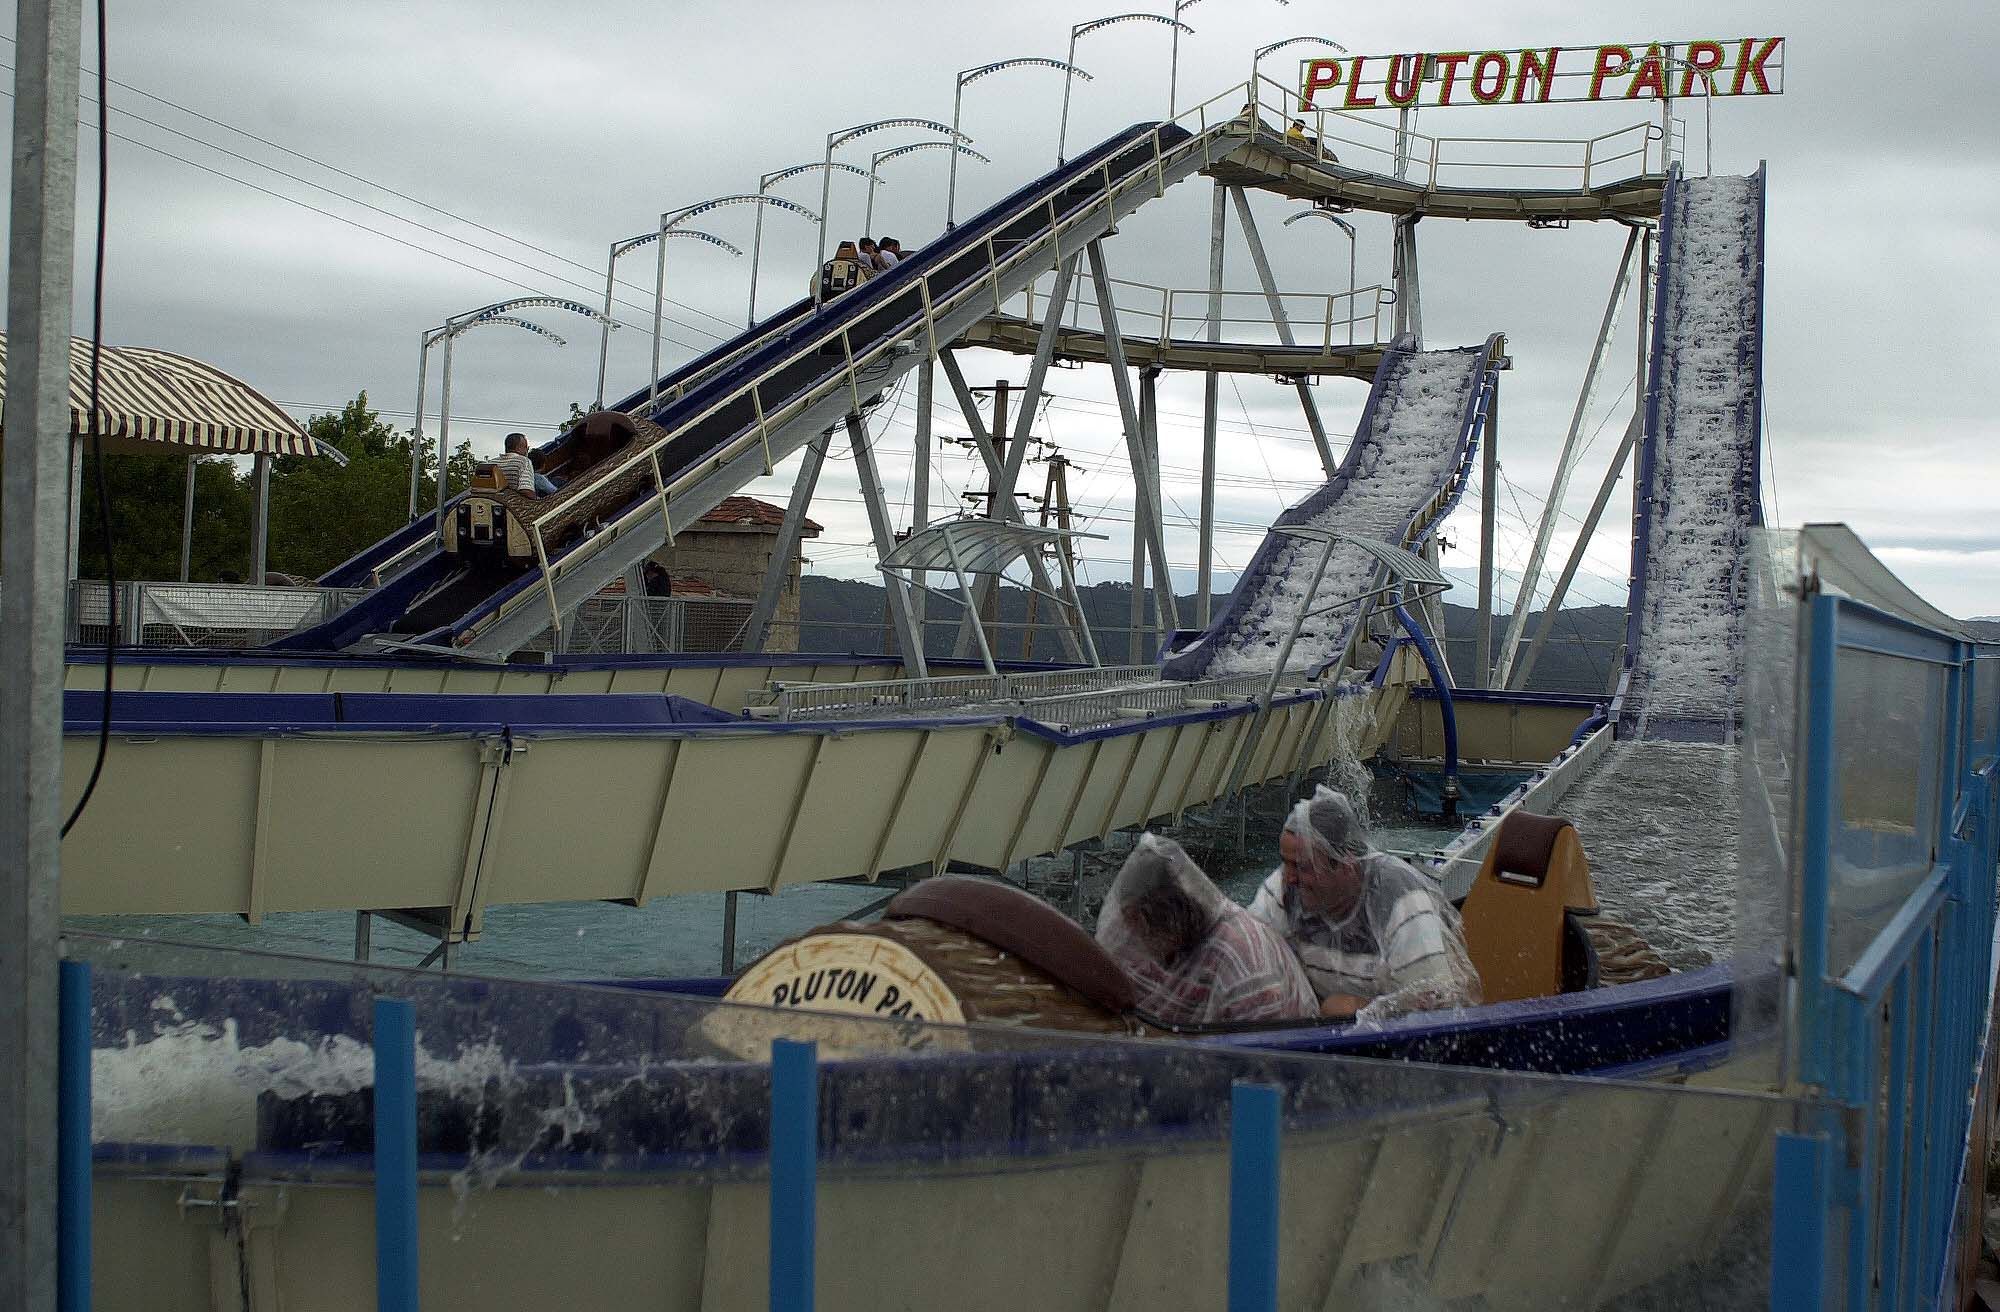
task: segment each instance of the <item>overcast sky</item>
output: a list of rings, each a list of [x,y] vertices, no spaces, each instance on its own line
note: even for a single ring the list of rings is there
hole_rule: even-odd
[[[305,417],[363,391],[397,425],[412,420],[419,332],[452,314],[526,290],[599,299],[606,243],[650,228],[661,210],[756,187],[758,174],[818,158],[827,130],[888,115],[949,118],[955,71],[999,58],[1064,55],[1070,23],[1121,10],[1109,2],[891,6],[742,0],[557,6],[523,0],[305,6],[213,0],[163,5],[111,0],[111,75],[161,101],[113,87],[112,144],[107,340],[163,347],[217,362]],[[1181,50],[1182,107],[1243,80],[1253,48],[1295,34],[1327,35],[1359,54],[1782,35],[1790,39],[1783,97],[1720,101],[1713,114],[1717,172],[1770,167],[1767,359],[1767,513],[1784,524],[1844,519],[1923,593],[1956,614],[2000,613],[1994,402],[2000,191],[1987,70],[2000,41],[2000,8],[1965,3],[1924,6],[1683,4],[1673,19],[1613,18],[1603,5],[1546,2],[1367,7],[1275,0],[1200,0]],[[1518,563],[1548,485],[1624,236],[1614,224],[1553,231],[1431,220],[1419,229],[1428,344],[1465,345],[1505,331],[1517,366],[1506,384],[1500,560]],[[595,326],[540,310],[568,348],[503,328],[466,335],[454,360],[453,432],[486,453],[517,426],[540,438],[596,385]],[[1308,491],[1317,465],[1292,393],[1254,376],[1224,382],[1217,572],[1245,563],[1274,512]],[[1091,530],[1088,579],[1127,575],[1131,497],[1107,373],[1063,370],[1036,431],[1076,462],[1070,489]],[[972,213],[1053,165],[1062,77],[1027,68],[998,74],[967,91],[964,128],[993,162],[961,170],[958,213]],[[1165,28],[1134,22],[1084,38],[1070,132],[1071,152],[1167,107]],[[1208,184],[1193,179],[1130,220],[1106,249],[1116,276],[1177,287],[1205,286]],[[669,251],[669,364],[711,345],[744,321],[748,262],[689,241]],[[1201,381],[1170,376],[1161,386],[1170,553],[1183,589],[1193,582]],[[1653,118],[1651,105],[1426,110],[1417,127],[1438,136],[1583,138]],[[1281,287],[1316,294],[1345,288],[1348,252],[1331,224],[1280,225],[1297,204],[1252,194]],[[921,246],[943,226],[944,152],[926,152],[885,165],[874,228]],[[1587,426],[1597,439],[1570,491],[1557,551],[1566,550],[1633,402],[1631,306]],[[831,462],[812,512],[827,532],[807,550],[820,572],[872,578],[872,554],[849,463]],[[766,228],[761,305],[767,313],[804,289],[816,246],[810,223],[775,211]],[[613,394],[644,385],[651,254],[627,264],[610,370]],[[1622,604],[1628,552],[1624,489],[1571,601]],[[906,523],[913,387],[882,431],[884,477]],[[1358,214],[1360,284],[1389,281],[1389,221]],[[1351,432],[1366,385],[1332,380],[1316,389],[1339,447]],[[984,479],[951,447],[940,459],[932,513]],[[834,187],[831,235],[859,234],[864,187],[845,176]],[[1452,518],[1448,566],[1476,564],[1478,496]],[[964,360],[975,381],[1025,377],[1026,360],[974,351]],[[705,227],[748,249],[752,213],[722,210]],[[1240,237],[1231,239],[1227,285],[1256,286]],[[1702,107],[1685,101],[1691,166],[1701,168]],[[781,501],[790,482],[784,470],[754,491]],[[856,146],[883,149],[926,134],[883,134]],[[817,207],[810,176],[782,193]],[[963,433],[963,422],[941,411],[939,434]]]

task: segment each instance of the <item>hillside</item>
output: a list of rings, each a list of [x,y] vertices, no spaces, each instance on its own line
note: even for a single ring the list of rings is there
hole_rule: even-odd
[[[1625,635],[1625,615],[1621,608],[1601,606],[1563,609],[1530,684],[1536,691],[1607,692]],[[886,622],[886,595],[881,585],[807,574],[801,581],[802,648],[838,652],[880,652],[892,645]],[[999,597],[1000,626],[994,652],[999,659],[1060,659],[1055,633],[1041,626],[1052,622],[1053,603],[1038,599],[1037,632],[1032,652],[1023,648],[1023,628],[1029,592],[1004,585]],[[1085,611],[1105,664],[1124,663],[1128,658],[1130,586],[1122,583],[1100,583],[1082,590]],[[1468,682],[1475,644],[1476,612],[1470,608],[1446,604],[1447,658],[1458,679]],[[950,656],[960,608],[953,602],[932,598],[925,649],[933,656]],[[1191,626],[1195,599],[1190,595],[1178,599],[1183,623]]]

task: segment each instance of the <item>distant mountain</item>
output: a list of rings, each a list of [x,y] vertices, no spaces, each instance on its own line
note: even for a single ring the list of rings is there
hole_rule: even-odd
[[[1626,624],[1623,608],[1599,606],[1561,610],[1528,685],[1532,690],[1605,693],[1610,689],[1621,654]],[[806,574],[801,580],[802,650],[879,653],[894,647],[886,616],[886,592],[878,584]],[[1003,585],[998,600],[999,624],[994,644],[997,659],[1058,660],[1062,656],[1054,630],[1040,627],[1057,619],[1054,602],[1036,597],[1037,626],[1033,648],[1024,647],[1028,590]],[[1132,655],[1129,639],[1131,592],[1129,584],[1108,582],[1081,589],[1085,613],[1105,664],[1127,663]],[[1470,684],[1476,645],[1476,610],[1446,604],[1446,658],[1457,681]],[[931,598],[925,648],[933,656],[951,655],[961,608],[951,601]],[[1183,627],[1192,627],[1196,605],[1192,595],[1176,599]],[[1494,643],[1504,636],[1505,615],[1495,618]],[[1531,615],[1527,633],[1532,636],[1539,624],[1541,612]],[[1153,659],[1150,645],[1136,656],[1140,663]],[[1213,606],[1219,613],[1227,594],[1217,594]]]

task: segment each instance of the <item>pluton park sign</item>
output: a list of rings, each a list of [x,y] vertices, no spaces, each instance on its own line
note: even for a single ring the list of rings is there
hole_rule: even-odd
[[[1315,58],[1300,62],[1300,111],[1665,99],[1676,97],[1782,94],[1785,37],[1659,43]]]

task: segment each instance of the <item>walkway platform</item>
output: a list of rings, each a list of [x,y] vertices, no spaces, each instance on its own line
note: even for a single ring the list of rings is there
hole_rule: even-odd
[[[1291,347],[1279,343],[1211,342],[1178,338],[1164,339],[1128,336],[1123,339],[1124,354],[1131,366],[1185,370],[1210,370],[1282,377],[1341,377],[1371,380],[1389,346],[1385,341],[1327,347],[1315,343]],[[996,316],[980,322],[961,337],[958,344],[1033,356],[1040,326],[1020,318]],[[1055,347],[1058,359],[1105,365],[1109,357],[1102,333],[1088,328],[1062,328]]]

